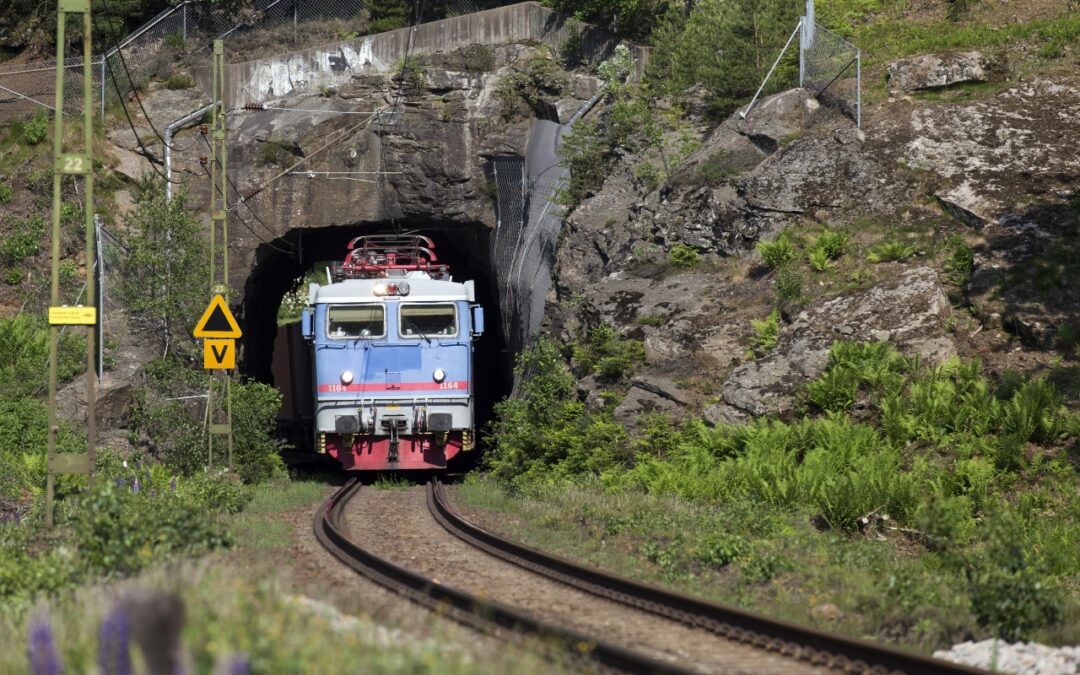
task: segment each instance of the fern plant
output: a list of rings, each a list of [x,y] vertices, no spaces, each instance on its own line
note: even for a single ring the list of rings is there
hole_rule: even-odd
[[[871,263],[894,262],[898,262],[903,261],[913,256],[916,252],[916,246],[894,240],[890,240],[878,244],[871,248],[868,259]]]
[[[797,252],[789,231],[785,230],[778,235],[776,239],[771,242],[759,241],[756,246],[757,251],[761,254],[767,265],[773,270],[782,268],[797,257]]]

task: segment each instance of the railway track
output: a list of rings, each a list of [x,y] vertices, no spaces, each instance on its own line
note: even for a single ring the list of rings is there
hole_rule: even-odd
[[[732,672],[755,672],[753,654],[759,654],[763,672],[824,672],[920,675],[924,674],[973,675],[984,671],[872,643],[847,638],[768,618],[605,573],[519,544],[482,529],[462,518],[448,503],[443,486],[435,479],[426,486],[426,503],[432,518],[456,539],[504,562],[612,604],[616,604],[701,634],[699,639],[731,646]],[[342,521],[345,508],[362,487],[354,480],[333,495],[315,515],[315,534],[324,547],[350,568],[379,584],[471,626],[487,632],[502,630],[541,638],[542,643],[565,653],[569,658],[587,660],[605,669],[632,673],[699,672],[693,659],[684,666],[597,636],[595,632],[567,626],[567,622],[537,618],[533,613],[456,588],[430,576],[411,570],[377,554],[351,539]],[[729,672],[715,663],[704,670]],[[726,662],[721,651],[720,664]]]

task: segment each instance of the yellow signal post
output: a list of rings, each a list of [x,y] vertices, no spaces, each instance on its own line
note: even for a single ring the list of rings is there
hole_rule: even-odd
[[[54,495],[56,476],[63,474],[84,474],[88,476],[88,485],[93,486],[96,442],[95,329],[98,317],[95,307],[61,307],[59,273],[61,225],[62,183],[64,176],[83,177],[85,206],[86,276],[85,296],[92,302],[96,298],[94,277],[96,261],[94,216],[93,167],[93,113],[91,0],[57,0],[57,16],[56,63],[53,153],[53,203],[51,241],[51,284],[49,318],[50,361],[49,366],[48,443],[45,526],[52,529],[54,522]],[[86,382],[87,452],[56,454],[57,436],[58,343],[61,326],[85,325],[87,352]],[[81,152],[69,153],[64,152],[64,131],[65,27],[69,14],[82,14],[83,77],[82,108],[83,147]]]
[[[231,369],[235,364],[236,352],[235,339],[240,337],[240,331],[228,307],[227,298],[229,280],[228,199],[227,148],[226,140],[227,124],[225,101],[225,65],[223,40],[214,40],[211,73],[212,122],[210,128],[210,226],[209,249],[211,301],[194,335],[206,339],[208,344],[204,344],[204,366],[211,372],[208,394],[208,466],[213,467],[215,436],[226,436],[229,471],[233,470],[233,441],[231,391]],[[215,402],[215,383],[219,383],[224,399],[224,411],[218,411]],[[222,344],[225,339],[229,342],[229,346]],[[225,366],[225,362],[231,362],[233,366]]]

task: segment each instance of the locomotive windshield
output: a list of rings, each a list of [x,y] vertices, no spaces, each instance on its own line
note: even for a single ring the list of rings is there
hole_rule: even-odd
[[[456,335],[457,331],[455,306],[451,304],[402,304],[400,311],[400,329],[402,337],[448,337]]]
[[[328,307],[328,337],[340,339],[351,338],[377,338],[385,336],[385,317],[383,305],[345,305]]]

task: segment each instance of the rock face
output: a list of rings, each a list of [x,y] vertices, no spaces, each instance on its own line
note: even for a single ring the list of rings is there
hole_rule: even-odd
[[[923,55],[890,63],[887,70],[888,86],[890,93],[910,92],[941,88],[963,83],[976,83],[985,82],[989,79],[992,69],[992,61],[981,53],[973,51],[960,53]]]
[[[955,346],[945,334],[943,324],[950,311],[950,304],[934,270],[923,266],[905,271],[891,283],[873,288],[860,294],[823,299],[798,315],[791,324],[783,328],[776,348],[766,356],[736,368],[722,387],[723,402],[738,412],[755,416],[784,414],[791,411],[798,391],[802,385],[824,372],[831,344],[837,340],[876,341],[892,343],[905,353],[917,353],[932,364],[955,354]],[[722,411],[713,411],[713,415],[724,419]]]

